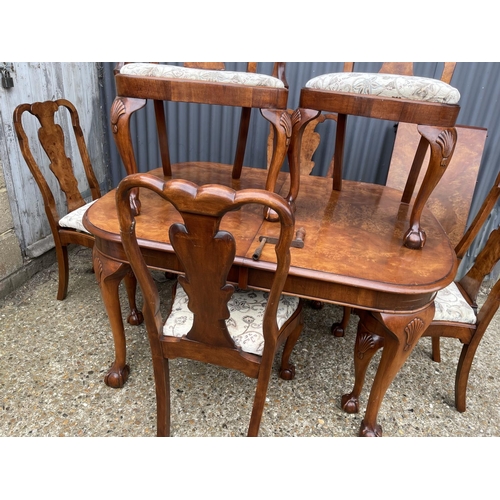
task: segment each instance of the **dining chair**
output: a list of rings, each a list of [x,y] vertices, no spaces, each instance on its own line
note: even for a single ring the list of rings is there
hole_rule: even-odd
[[[351,115],[377,119],[418,124],[421,138],[402,197],[402,203],[410,203],[426,152],[430,145],[432,155],[421,186],[414,201],[410,218],[410,226],[402,238],[405,246],[415,249],[423,248],[426,237],[425,230],[420,225],[420,217],[426,201],[439,181],[453,153],[456,140],[455,123],[460,110],[458,103],[461,94],[450,83],[456,63],[445,63],[441,79],[425,78],[413,75],[413,63],[383,63],[379,73],[354,72],[354,63],[345,63],[343,72],[320,75],[309,80],[301,90],[298,112],[303,113],[316,109],[317,114],[310,114],[308,119],[315,118],[321,112],[327,112],[327,118],[336,120],[336,137],[331,174],[333,179],[332,186],[334,190],[342,190],[343,163],[347,118]],[[291,148],[295,153],[295,162],[299,159],[301,133],[297,132]],[[303,128],[307,120],[299,124]]]
[[[178,102],[237,107],[241,109],[239,129],[232,171],[232,179],[239,179],[242,172],[252,109],[259,109],[261,114],[271,125],[275,131],[275,140],[273,156],[264,188],[270,191],[274,191],[276,180],[287,153],[292,131],[292,124],[289,116],[286,112],[288,97],[288,86],[285,75],[285,63],[281,62],[274,63],[273,72],[269,75],[257,72],[257,62],[247,62],[246,71],[227,71],[223,62],[190,62],[180,66],[170,64],[140,63],[118,63],[115,68],[116,97],[113,103],[111,113],[111,123],[116,144],[128,174],[138,172],[130,134],[130,118],[134,112],[144,107],[148,99],[153,101],[155,113],[160,153],[164,175],[169,178],[172,174],[164,102]],[[140,202],[133,191],[131,202],[135,211],[140,211]]]
[[[476,351],[483,336],[500,304],[500,279],[492,286],[482,307],[477,304],[478,293],[482,284],[500,259],[500,227],[496,227],[490,234],[484,246],[478,254],[472,266],[464,276],[437,293],[434,301],[435,311],[433,320],[422,336],[432,338],[432,360],[440,362],[440,337],[457,338],[463,345],[457,367],[455,382],[455,405],[458,411],[462,412],[466,411],[466,394],[469,375]],[[358,333],[355,348],[355,381],[353,391],[342,398],[342,405],[347,412],[356,412],[359,398],[368,366],[374,354],[384,346],[384,333],[379,329],[376,334]],[[458,260],[461,261],[500,197],[500,173],[472,222],[455,249]]]
[[[65,99],[21,104],[16,107],[13,113],[14,126],[22,155],[41,193],[46,214],[54,241],[58,265],[58,285],[57,300],[64,300],[68,292],[69,274],[68,245],[73,244],[93,248],[94,238],[83,226],[82,219],[85,212],[101,195],[99,185],[93,170],[76,108],[71,102]],[[64,108],[68,112],[80,157],[79,159],[67,157],[65,146],[71,138],[69,133],[57,122],[56,117],[61,118]],[[45,153],[49,164],[35,152],[35,144],[29,141],[23,118],[26,112],[37,119],[38,135],[39,142]],[[125,280],[131,311],[128,321],[132,324],[141,323],[141,315],[135,304],[135,277],[129,272]],[[82,197],[75,172],[75,163],[83,169],[92,200],[88,202]],[[60,197],[65,200],[65,208],[56,202]],[[67,213],[63,215],[61,208]]]
[[[78,112],[72,103],[64,99],[54,101],[36,102],[32,104],[22,104],[16,107],[13,114],[14,124],[22,155],[41,192],[47,217],[54,240],[59,270],[59,283],[57,299],[62,300],[67,297],[69,275],[68,256],[68,245],[72,243],[93,248],[94,237],[83,227],[82,220],[83,214],[91,204],[101,196],[100,188],[92,167],[79,120]],[[54,181],[47,178],[50,174],[46,167],[38,164],[28,138],[23,122],[23,115],[26,111],[37,118],[40,125],[38,136],[40,143],[48,158],[50,170],[57,181],[59,188],[64,194],[67,205],[67,214],[60,216],[56,203],[56,197],[50,187]],[[62,127],[55,120],[56,114],[61,107],[68,110],[85,175],[93,201],[86,202],[80,193],[72,159],[66,156],[65,143],[68,139]]]
[[[169,359],[185,358],[236,370],[258,380],[248,432],[248,436],[257,436],[261,420],[273,364],[278,348],[284,344],[281,366],[282,378],[291,379],[295,371],[288,358],[302,330],[302,301],[295,297],[281,295],[290,265],[290,245],[294,235],[294,215],[287,202],[280,196],[262,189],[244,189],[237,191],[225,186],[214,184],[199,187],[192,182],[180,179],[166,180],[146,173],[131,175],[122,180],[117,188],[116,199],[123,247],[141,288],[144,299],[143,311],[152,354],[156,391],[158,436],[170,436],[170,398]],[[248,204],[268,206],[276,212],[280,221],[280,237],[276,247],[276,270],[269,292],[238,288],[228,281],[228,274],[232,266],[236,251],[236,242],[231,230],[231,222],[221,230],[224,215]],[[130,193],[137,188],[151,190],[176,208],[183,220],[168,227],[158,227],[158,231],[168,231],[169,240],[184,270],[173,289],[172,302],[168,316],[163,320],[160,308],[162,299],[146,265],[137,240],[147,245],[141,233],[141,216],[135,216],[130,203]]]

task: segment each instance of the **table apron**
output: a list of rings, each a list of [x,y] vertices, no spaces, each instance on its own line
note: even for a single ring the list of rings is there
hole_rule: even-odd
[[[292,270],[287,279],[283,292],[292,295],[307,299],[356,308],[381,312],[401,314],[419,311],[427,307],[434,298],[436,292],[406,293],[390,292],[329,281],[325,281],[304,276],[294,276]],[[248,270],[248,287],[269,289],[273,275],[269,270],[249,269]]]
[[[419,311],[427,306],[434,298],[436,292],[406,293],[390,292],[328,281],[310,277],[293,275],[292,268],[284,287],[284,293],[308,299],[345,306],[388,313],[406,313]],[[257,268],[238,264],[233,265],[228,276],[228,281],[239,284],[243,283],[252,288],[264,290],[269,290],[274,276],[273,268],[265,263],[252,262]],[[148,267],[175,273],[183,273],[183,268],[176,255],[170,252],[141,247],[142,252]],[[120,242],[97,238],[95,244],[99,251],[109,259],[128,264],[128,260]],[[251,261],[244,259],[247,264]]]

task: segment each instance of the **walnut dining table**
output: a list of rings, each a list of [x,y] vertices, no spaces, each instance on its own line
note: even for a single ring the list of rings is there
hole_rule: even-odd
[[[363,436],[381,436],[381,427],[377,422],[378,413],[387,389],[433,318],[435,293],[454,280],[457,269],[457,258],[446,234],[429,209],[424,208],[420,222],[427,235],[426,245],[417,251],[403,246],[403,237],[409,225],[411,206],[401,203],[401,191],[384,186],[345,180],[341,191],[332,190],[331,179],[304,175],[300,180],[300,194],[295,201],[296,228],[306,231],[303,248],[291,248],[291,265],[284,293],[312,300],[352,307],[369,313],[371,320],[383,325],[387,335],[359,433]],[[130,373],[126,360],[126,343],[119,299],[118,286],[125,275],[131,272],[121,241],[113,190],[94,203],[84,215],[84,227],[95,236],[93,255],[94,267],[105,307],[109,317],[115,346],[115,360],[104,380],[108,386],[123,387]],[[229,214],[220,227],[233,233],[236,241],[236,257],[228,279],[244,288],[269,289],[273,274],[275,257],[273,244],[265,244],[257,261],[253,257],[261,236],[273,238],[278,235],[279,225],[263,218],[262,208],[250,206]],[[168,227],[181,218],[168,203],[160,200],[155,194],[140,191],[141,212],[136,218],[136,233],[147,264],[154,269],[182,274],[182,269],[168,240]],[[189,180],[199,185],[217,183],[237,189],[264,187],[267,173],[264,169],[244,167],[240,180],[231,179],[231,165],[197,162],[172,165],[172,176]],[[283,172],[278,175],[275,191],[285,196],[289,188],[289,175]],[[135,307],[134,290],[128,290],[133,307],[128,322],[139,323],[143,319]],[[163,179],[162,168],[149,172]]]

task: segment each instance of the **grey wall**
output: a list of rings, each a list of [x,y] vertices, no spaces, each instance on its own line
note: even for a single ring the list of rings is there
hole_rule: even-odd
[[[500,63],[458,62],[451,84],[460,90],[461,96],[458,124],[487,128],[488,135],[469,218],[470,222],[491,186],[500,167],[500,124],[499,107],[500,83]],[[197,160],[231,163],[234,155],[238,126],[239,110],[235,108],[168,103],[167,112],[171,158],[173,162]],[[395,133],[394,122],[349,117],[346,147],[344,177],[350,179],[385,184]],[[148,103],[145,110],[138,111],[132,122],[132,134],[134,138],[139,171],[143,172],[161,166],[156,136],[156,128],[152,103]],[[290,62],[285,69],[290,90],[289,107],[293,109],[298,107],[300,90],[310,78],[324,73],[342,71],[344,62]],[[245,165],[266,168],[267,123],[257,111],[252,116]],[[319,130],[322,140],[314,158],[316,165],[313,175],[324,175],[333,153],[334,123],[324,124]],[[109,112],[115,93],[113,73],[114,63],[102,63],[101,101],[105,115],[105,124],[109,124]],[[113,188],[125,174],[111,134],[111,127],[107,126],[108,159],[111,169],[111,181]],[[487,235],[500,221],[498,205],[470,250],[461,270],[471,262],[482,246]],[[440,78],[443,63],[421,62],[414,65],[415,74],[422,76]],[[378,72],[381,62],[356,63],[356,70],[367,72]],[[258,71],[269,74],[272,70],[272,63],[260,63]],[[228,63],[227,70],[245,70],[245,63]]]

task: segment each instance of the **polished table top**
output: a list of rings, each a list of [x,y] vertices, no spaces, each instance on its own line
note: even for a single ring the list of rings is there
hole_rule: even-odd
[[[306,234],[303,248],[291,248],[291,266],[285,292],[303,297],[381,311],[410,311],[423,307],[432,300],[434,292],[448,285],[455,277],[457,266],[454,251],[442,228],[429,210],[423,210],[422,225],[427,234],[427,242],[421,250],[405,248],[401,242],[409,220],[409,206],[400,204],[401,192],[379,185],[345,181],[341,192],[332,190],[330,179],[308,176],[301,178],[300,195],[296,202],[296,229],[304,227]],[[265,287],[274,257],[273,245],[267,243],[258,262],[251,258],[259,243],[259,236],[278,236],[278,224],[263,220],[261,207],[246,208],[228,215],[220,228],[232,231],[237,244],[235,265],[246,269],[247,276],[238,276],[237,281],[247,280],[248,286]],[[174,209],[151,193],[143,192],[141,196],[141,215],[136,218],[136,234],[144,251],[147,263],[154,267],[176,271],[181,271],[169,243],[168,228],[171,223],[181,221]],[[113,190],[94,204],[86,214],[84,224],[97,238],[96,245],[118,260],[126,262],[126,257],[121,247]],[[182,177],[198,184],[219,183],[238,189],[263,186],[265,170],[245,168],[240,180],[233,180],[228,165],[198,164],[174,165],[173,177]],[[287,193],[287,174],[280,174],[277,185],[277,192]],[[163,177],[161,168],[149,173]]]

